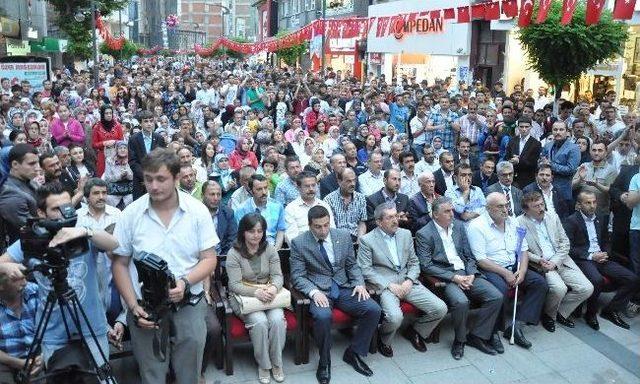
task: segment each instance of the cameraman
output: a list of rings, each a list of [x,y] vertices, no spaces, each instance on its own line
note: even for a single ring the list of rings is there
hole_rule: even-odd
[[[178,156],[170,149],[156,148],[142,160],[142,169],[145,186],[148,193],[126,207],[116,225],[114,233],[120,245],[113,253],[112,270],[115,283],[129,309],[127,320],[131,334],[132,348],[139,365],[142,383],[151,384],[165,382],[170,363],[175,371],[177,384],[197,384],[199,379],[205,342],[207,305],[205,300],[200,300],[194,305],[183,305],[175,312],[171,312],[161,321],[168,322],[172,333],[166,360],[161,362],[154,354],[153,342],[156,335],[156,324],[148,320],[149,316],[138,301],[141,297],[136,268],[131,262],[131,257],[138,257],[141,252],[152,253],[166,261],[170,270],[176,278],[176,287],[168,289],[168,298],[171,302],[180,303],[187,292],[202,297],[204,279],[211,275],[216,265],[215,247],[219,240],[207,209],[201,202],[176,188],[180,167]]]
[[[94,231],[85,227],[64,227],[58,231],[49,243],[49,247],[54,247],[68,242],[72,240],[84,237],[90,239],[88,252],[69,260],[67,281],[76,294],[98,339],[103,352],[108,356],[107,325],[103,306],[101,302],[98,286],[96,270],[96,257],[98,250],[110,251],[116,248],[118,244],[115,238],[104,231]],[[70,206],[72,203],[70,195],[58,181],[42,185],[37,191],[37,212],[39,219],[56,220],[63,219],[61,207]],[[66,346],[69,340],[60,308],[56,305],[50,317],[49,322],[44,334],[42,352],[45,364],[55,351]],[[16,241],[8,248],[6,253],[0,257],[0,275],[4,274],[10,279],[20,279],[27,268],[23,264],[31,264],[34,259],[25,258],[20,241]],[[47,297],[51,289],[51,281],[39,272],[34,272],[34,276],[37,282],[39,300],[36,321],[41,318]],[[104,363],[87,327],[82,325],[82,332],[96,361],[100,366]],[[72,337],[77,336],[79,332],[71,320],[70,313],[64,313]]]

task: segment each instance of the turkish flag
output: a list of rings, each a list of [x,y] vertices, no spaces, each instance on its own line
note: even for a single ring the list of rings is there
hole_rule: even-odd
[[[441,14],[440,10],[432,10],[434,11],[430,11],[430,19],[439,19]]]
[[[537,13],[536,23],[541,24],[539,23],[544,23],[548,15],[548,14],[552,0],[540,0],[539,2],[538,15]]]
[[[517,16],[518,14],[518,9],[517,0],[503,0],[502,3],[502,11],[506,17],[512,18]]]
[[[500,4],[497,2],[492,2],[490,3],[486,3],[485,14],[484,16],[485,20],[498,20],[500,17]]]
[[[605,5],[605,0],[587,0],[586,13],[585,21],[586,25],[598,24],[602,11]]]
[[[481,4],[477,4],[472,6],[471,9],[471,18],[474,19],[484,19],[485,13],[485,4],[483,3]]]
[[[444,9],[444,19],[454,19],[455,17],[455,9],[453,8],[446,8],[448,9]]]
[[[466,23],[470,22],[470,13],[468,5],[463,7],[457,7],[458,11],[457,16],[458,14],[457,22],[460,23]]]
[[[533,10],[533,0],[522,0],[521,2],[520,13],[518,19],[518,27],[524,27],[528,26],[531,22]]]
[[[577,3],[578,0],[563,0],[561,23],[562,25],[566,25],[570,23],[572,19]]]
[[[616,0],[613,12],[614,19],[622,19],[627,20],[632,18],[635,8],[636,0]]]

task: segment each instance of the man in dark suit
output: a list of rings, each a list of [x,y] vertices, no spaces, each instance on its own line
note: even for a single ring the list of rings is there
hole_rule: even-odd
[[[596,330],[600,329],[597,317],[598,299],[603,287],[605,276],[618,287],[616,294],[609,304],[601,311],[600,316],[625,329],[630,329],[629,325],[621,318],[619,311],[624,311],[631,297],[640,287],[640,278],[626,268],[614,261],[609,260],[608,223],[601,216],[596,216],[597,203],[595,193],[588,191],[583,191],[578,194],[576,207],[577,211],[562,222],[571,246],[569,254],[584,274],[594,286],[593,294],[587,300],[587,309],[585,315],[585,320],[589,326]]]
[[[237,223],[235,219],[233,210],[226,205],[221,205],[220,203],[222,196],[221,186],[216,181],[208,181],[203,184],[201,191],[202,195],[202,201],[209,211],[214,221],[214,225],[220,242],[216,247],[216,253],[219,255],[226,255],[230,249],[237,236]]]
[[[624,193],[629,191],[630,182],[633,176],[639,172],[640,167],[637,165],[622,165],[619,174],[611,185],[609,191],[611,201],[610,206],[613,213],[613,238],[617,240],[612,243],[612,254],[629,255],[629,231],[632,211],[622,202],[621,197]]]
[[[453,154],[454,158],[454,162],[455,166],[461,163],[465,163],[470,166],[473,171],[479,170],[478,159],[476,155],[471,152],[471,141],[466,137],[461,137],[458,142],[456,149]]]
[[[553,173],[549,164],[540,164],[536,173],[536,181],[526,186],[523,190],[523,194],[535,191],[542,194],[545,202],[545,207],[547,211],[555,212],[562,220],[571,213],[566,205],[566,201],[561,197],[559,192],[553,187]]]
[[[158,147],[167,147],[163,137],[153,131],[155,124],[153,114],[149,111],[142,111],[139,116],[141,127],[141,131],[131,136],[128,143],[129,151],[129,155],[128,159],[129,165],[133,173],[133,198],[137,199],[146,193],[143,180],[142,166],[141,163],[143,158],[154,149]]]
[[[418,183],[421,190],[409,199],[408,216],[411,221],[414,233],[428,223],[431,219],[431,206],[434,200],[440,196],[435,193],[435,179],[433,174],[429,171],[426,171],[418,176]]]
[[[495,161],[489,157],[484,159],[479,170],[475,171],[472,176],[472,185],[481,188],[486,195],[486,190],[489,186],[498,182],[498,178],[495,172]]]
[[[432,208],[433,220],[416,233],[416,249],[419,256],[422,271],[427,275],[446,281],[445,296],[450,309],[455,331],[455,339],[451,349],[454,359],[458,360],[463,357],[465,343],[491,355],[498,353],[489,343],[494,334],[493,330],[502,306],[503,295],[488,281],[483,278],[476,265],[476,261],[471,252],[465,229],[461,222],[454,222],[454,210],[452,202],[448,197],[439,197],[433,203]],[[476,312],[477,317],[473,329],[467,330],[467,320],[469,312],[469,299],[480,302],[480,307]],[[502,345],[499,337],[495,335],[498,344]]]
[[[505,161],[500,161],[497,166],[497,171],[499,182],[491,185],[487,189],[485,193],[487,195],[491,193],[496,192],[504,194],[507,199],[507,203],[509,206],[507,209],[509,215],[513,218],[519,216],[522,212],[521,204],[523,197],[523,192],[518,188],[513,185],[514,171],[513,165],[509,162]]]
[[[363,359],[367,354],[372,337],[377,327],[381,313],[381,307],[369,297],[361,270],[357,263],[350,233],[344,230],[330,228],[330,214],[324,206],[314,206],[308,212],[309,230],[292,240],[291,246],[290,267],[293,287],[312,300],[310,307],[310,314],[313,320],[313,332],[320,356],[316,377],[321,384],[328,384],[330,380],[330,362],[332,308],[336,306],[356,319],[357,327],[350,345],[344,353],[343,360],[349,364],[358,372],[366,376],[372,376],[372,372]]]
[[[383,203],[390,201],[395,203],[399,214],[400,225],[404,228],[411,229],[411,220],[407,213],[409,204],[409,199],[407,195],[398,192],[400,188],[401,178],[401,172],[393,168],[385,171],[383,177],[384,187],[379,191],[367,197],[367,231],[371,231],[376,225],[374,215],[374,211],[377,206]]]
[[[541,145],[539,141],[530,135],[532,124],[531,118],[526,117],[521,117],[518,121],[518,125],[519,135],[510,140],[506,150],[505,159],[513,164],[515,173],[514,178],[514,184],[521,189],[535,180],[535,173],[541,150]]]
[[[439,160],[441,168],[434,172],[435,184],[435,192],[440,195],[443,196],[448,187],[455,185],[455,181],[454,174],[455,164],[453,156],[450,152],[444,152],[440,154]]]

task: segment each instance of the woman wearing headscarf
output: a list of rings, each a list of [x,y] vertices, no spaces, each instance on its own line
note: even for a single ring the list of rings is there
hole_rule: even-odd
[[[314,98],[311,102],[311,107],[305,112],[304,117],[304,124],[308,133],[311,134],[316,131],[316,126],[319,121],[327,121],[327,117],[320,110],[321,107],[319,98]]]
[[[329,128],[327,136],[323,143],[323,148],[326,158],[330,158],[334,152],[339,146],[340,127],[334,125]]]
[[[220,153],[215,156],[213,170],[210,176],[210,178],[218,183],[222,190],[222,197],[220,205],[227,205],[227,204],[233,193],[237,188],[238,184],[234,177],[232,170],[229,163],[229,159],[227,155],[223,153]]]
[[[6,123],[7,128],[11,130],[22,130],[24,125],[24,113],[21,109],[13,107],[9,110],[8,115],[8,119]]]
[[[251,150],[252,144],[251,139],[245,136],[241,136],[238,141],[235,150],[230,154],[229,159],[230,166],[232,169],[237,171],[244,166],[250,166],[257,170],[258,165],[258,161],[255,153]]]
[[[123,209],[133,201],[133,174],[128,162],[128,146],[126,142],[122,141],[118,141],[115,145],[115,149],[112,147],[106,150],[106,156],[105,171],[102,177],[108,184],[107,193],[107,204]]]
[[[114,148],[117,142],[123,140],[124,134],[122,127],[116,120],[113,112],[113,108],[109,105],[105,105],[100,108],[100,121],[95,124],[92,131],[92,146],[96,152],[96,176],[100,177],[103,175],[105,168],[105,149]]]
[[[294,141],[291,143],[296,155],[300,157],[305,155],[305,143],[306,139],[308,136],[307,132],[301,128],[297,128],[294,134]]]
[[[329,174],[328,163],[327,159],[324,152],[323,148],[319,146],[315,146],[312,151],[312,155],[310,160],[304,167],[304,171],[313,173],[318,181],[318,183],[321,179]]]

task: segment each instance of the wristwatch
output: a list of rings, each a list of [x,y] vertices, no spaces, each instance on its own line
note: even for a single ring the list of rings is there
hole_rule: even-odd
[[[86,237],[90,239],[94,236],[94,231],[89,227],[84,227],[86,231]]]
[[[189,294],[191,285],[189,281],[186,277],[187,276],[183,276],[178,280],[182,280],[184,282],[185,286],[184,292]]]

